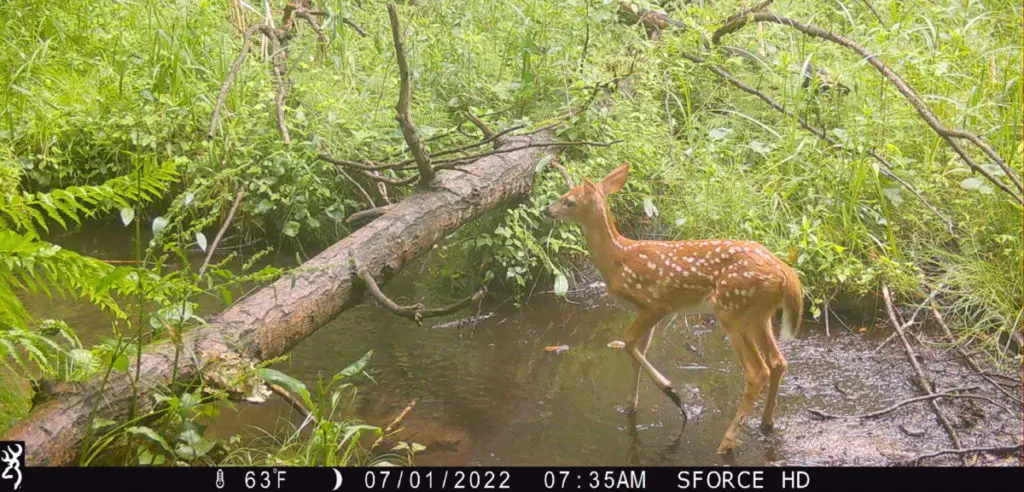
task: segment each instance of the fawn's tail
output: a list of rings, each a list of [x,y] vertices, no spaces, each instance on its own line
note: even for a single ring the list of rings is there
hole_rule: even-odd
[[[788,340],[793,338],[798,335],[800,330],[803,311],[803,299],[802,286],[799,277],[793,269],[787,266],[784,270],[786,275],[782,304],[783,311],[780,330],[780,336],[781,340]]]

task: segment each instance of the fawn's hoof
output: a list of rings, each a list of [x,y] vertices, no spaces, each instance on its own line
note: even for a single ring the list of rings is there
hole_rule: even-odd
[[[734,438],[724,438],[717,449],[715,454],[725,454],[731,451],[736,447],[737,443]]]
[[[774,421],[762,421],[760,425],[760,430],[765,434],[771,434],[774,430]]]

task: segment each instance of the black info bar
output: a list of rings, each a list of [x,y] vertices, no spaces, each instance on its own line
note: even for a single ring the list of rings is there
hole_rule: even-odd
[[[525,490],[538,491],[635,490],[739,491],[760,490],[827,491],[922,490],[983,490],[988,486],[1024,484],[1024,468],[914,468],[716,467],[374,467],[362,468],[264,467],[185,468],[153,467],[115,468],[111,467],[61,468],[23,467],[17,485],[6,477],[0,481],[0,491],[70,490],[143,491],[150,489],[188,491],[368,491]]]

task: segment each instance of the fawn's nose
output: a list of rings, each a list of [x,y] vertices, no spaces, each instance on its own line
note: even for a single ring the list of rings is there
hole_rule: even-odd
[[[553,216],[550,210],[550,205],[549,207],[545,207],[542,211],[542,215],[548,219],[552,219],[554,217]]]

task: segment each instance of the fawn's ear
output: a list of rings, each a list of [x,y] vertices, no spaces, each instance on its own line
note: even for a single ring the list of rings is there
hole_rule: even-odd
[[[625,163],[617,168],[604,177],[600,183],[600,187],[605,195],[613,194],[621,189],[627,181],[628,177],[629,164]]]

